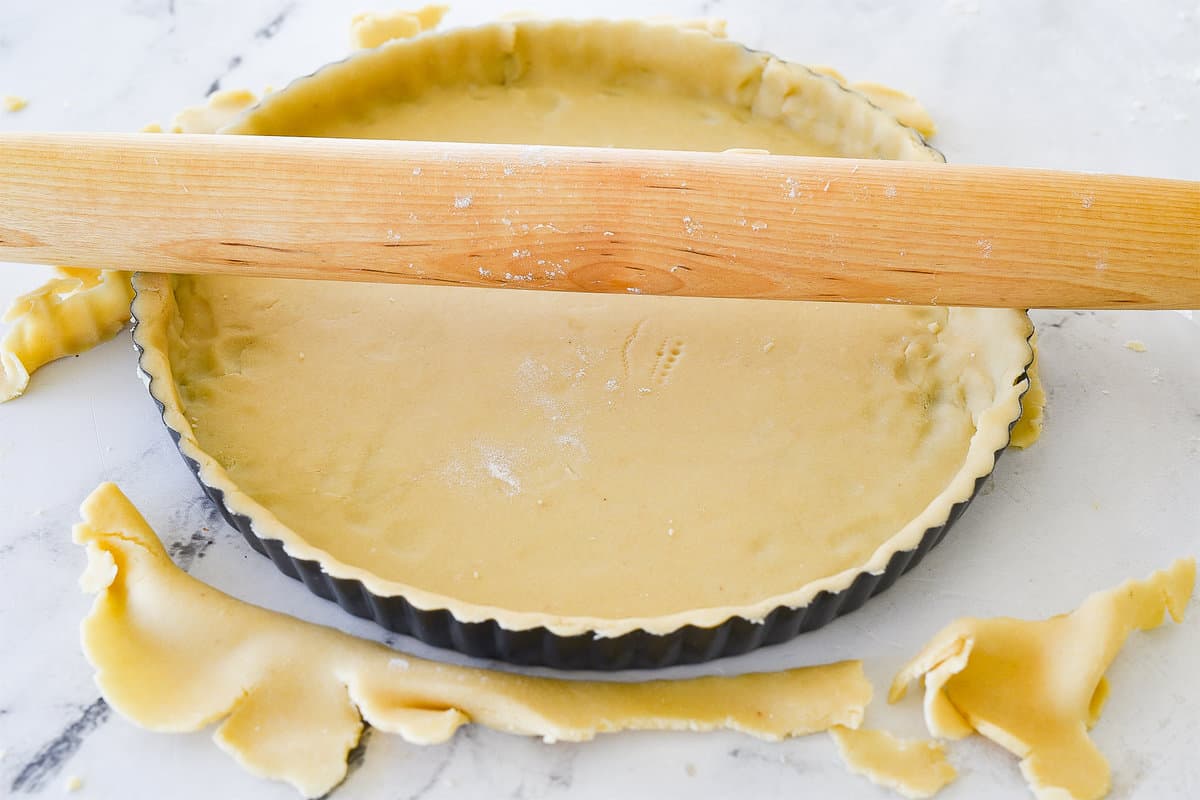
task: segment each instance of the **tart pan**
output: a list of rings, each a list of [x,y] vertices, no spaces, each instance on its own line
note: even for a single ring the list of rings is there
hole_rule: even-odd
[[[269,557],[284,574],[303,582],[314,594],[336,602],[353,615],[371,620],[392,631],[407,634],[435,646],[453,649],[474,657],[566,669],[613,670],[655,668],[694,663],[745,653],[764,645],[780,643],[824,625],[840,615],[855,610],[917,564],[932,547],[939,543],[970,503],[995,465],[972,482],[970,495],[949,507],[943,522],[925,530],[912,548],[894,552],[883,567],[876,561],[875,572],[862,569],[836,591],[822,591],[803,600],[803,605],[781,605],[752,619],[733,615],[708,628],[692,624],[652,632],[639,628],[608,637],[590,631],[558,633],[546,627],[507,628],[495,619],[460,620],[446,607],[419,608],[401,594],[376,594],[357,578],[332,576],[317,561],[290,555],[279,538],[259,535],[250,516],[235,510],[240,505],[221,486],[209,481],[189,439],[186,420],[173,425],[173,411],[161,400],[174,394],[170,385],[157,386],[157,381],[172,382],[169,366],[157,372],[139,336],[138,302],[135,298],[134,341],[139,354],[139,366],[171,436],[192,473],[228,523],[241,532],[253,549]],[[915,131],[908,130],[907,146],[941,161],[941,157]],[[811,73],[804,80],[818,80],[823,91],[853,96],[834,80]],[[1027,377],[1028,362],[1014,381],[1014,387]],[[858,95],[853,102],[882,114]],[[997,459],[1007,445],[1007,436],[992,456]]]
[[[970,496],[952,506],[946,522],[926,530],[915,548],[894,553],[881,573],[860,572],[848,587],[835,593],[820,591],[809,604],[797,608],[777,607],[759,623],[735,616],[714,627],[684,626],[664,635],[638,630],[612,638],[600,638],[588,633],[563,637],[542,627],[509,631],[495,621],[461,622],[447,609],[419,609],[400,596],[380,596],[370,591],[358,580],[330,576],[318,562],[289,556],[280,540],[258,537],[250,518],[227,507],[224,490],[206,483],[200,473],[200,464],[180,449],[184,462],[227,523],[240,532],[253,549],[269,558],[282,573],[303,583],[314,594],[334,602],[353,615],[370,620],[391,631],[411,636],[427,644],[457,651],[476,658],[497,660],[519,665],[584,670],[650,669],[697,663],[743,654],[767,645],[783,643],[861,607],[867,600],[889,588],[899,577],[918,565],[928,552],[945,538],[992,473],[977,478]],[[180,448],[182,434],[165,421],[166,407],[154,391],[154,379],[142,366],[143,349],[136,337],[137,321],[134,317],[134,344],[139,356],[139,369],[173,441]],[[995,451],[997,461],[1007,446]],[[1025,380],[1028,372],[1023,372],[1017,380]]]

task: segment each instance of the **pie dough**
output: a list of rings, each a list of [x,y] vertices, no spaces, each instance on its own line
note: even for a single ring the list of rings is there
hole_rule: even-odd
[[[438,5],[428,5],[416,11],[395,10],[361,13],[354,16],[351,23],[351,42],[354,49],[364,49],[373,48],[392,40],[410,38],[437,26],[448,10],[448,6]]]
[[[0,343],[0,403],[22,395],[28,386],[31,373],[53,360],[71,355],[78,355],[115,336],[130,319],[130,305],[134,295],[129,272],[58,266],[54,277],[38,288],[17,298],[7,311],[4,321],[11,324]],[[174,133],[209,133],[230,122],[258,99],[248,90],[222,90],[211,95],[206,103],[182,110],[173,120],[170,129]],[[163,132],[159,125],[144,126],[143,132]]]
[[[171,123],[170,129],[172,133],[211,133],[233,121],[236,117],[254,104],[258,98],[253,92],[245,89],[219,90],[210,96],[205,103],[188,107],[176,114]]]
[[[98,596],[82,627],[83,647],[104,697],[119,713],[147,729],[165,732],[195,731],[219,721],[214,740],[251,773],[289,782],[309,798],[325,794],[345,777],[347,754],[360,738],[364,722],[416,744],[444,742],[463,724],[474,722],[509,733],[538,736],[548,741],[585,741],[598,733],[635,729],[702,731],[728,727],[769,741],[860,724],[873,692],[858,660],[770,673],[635,683],[561,680],[443,665],[398,653],[384,646],[235,600],[178,570],[147,523],[115,485],[106,482],[85,499],[73,539],[87,547],[88,564],[80,585]]]
[[[813,71],[836,80],[839,84],[867,97],[875,105],[887,111],[903,124],[913,128],[927,138],[933,137],[937,131],[937,126],[923,105],[914,97],[904,92],[878,83],[866,81],[850,83],[837,69],[825,65],[808,67]]]
[[[1046,392],[1040,376],[1040,363],[1036,330],[1030,338],[1030,343],[1033,350],[1033,358],[1027,370],[1029,385],[1026,393],[1022,398],[1022,414],[1013,427],[1010,436],[1010,445],[1020,448],[1027,448],[1039,439],[1044,425],[1044,410],[1046,402]]]
[[[930,798],[957,777],[957,772],[947,759],[943,745],[929,740],[910,740],[900,739],[883,730],[835,726],[829,730],[849,771],[865,776],[875,784],[893,789],[906,798]]]
[[[1110,688],[1104,674],[1131,632],[1160,626],[1166,613],[1180,623],[1195,582],[1196,560],[1187,557],[1141,581],[1131,580],[1105,592],[1094,593],[1075,611],[1039,622],[1007,618],[958,620],[941,631],[896,677],[889,696],[891,703],[901,699],[911,681],[924,677],[924,710],[929,731],[937,736],[956,739],[976,731],[1022,758],[1021,770],[1036,796],[1044,800],[1095,800],[1109,792],[1109,765],[1086,732],[1098,719]]]
[[[316,560],[334,577],[357,579],[378,596],[402,595],[418,608],[449,608],[461,622],[496,620],[510,631],[544,626],[555,634],[667,633],[686,624],[712,627],[735,615],[759,621],[778,606],[802,607],[821,591],[839,592],[863,571],[882,572],[893,554],[914,547],[990,471],[1029,384],[1031,322],[1019,311],[587,295],[144,275],[135,305],[144,368],[185,453],[234,512],[249,516],[259,537],[282,541],[291,557]],[[927,160],[940,158],[910,129],[834,79],[716,38],[705,29],[643,23],[523,21],[422,36],[364,52],[266,98],[223,132],[767,151]],[[515,250],[507,280],[561,268]]]
[[[0,403],[22,395],[28,384],[30,374],[52,360],[83,352],[115,336],[128,320],[130,304],[133,294],[128,273],[58,267],[55,277],[39,288],[16,299],[3,319],[11,324],[0,343]]]

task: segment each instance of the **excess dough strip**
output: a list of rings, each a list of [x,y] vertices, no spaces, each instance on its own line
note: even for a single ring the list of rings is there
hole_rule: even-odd
[[[1134,630],[1149,630],[1162,624],[1167,616],[1180,623],[1195,583],[1196,559],[1187,556],[1142,580],[1129,580],[1112,589],[1090,595],[1077,610],[1042,620],[963,618],[952,623],[937,634],[897,675],[889,693],[889,702],[901,700],[912,680],[923,679],[925,720],[932,735],[956,740],[976,731],[1021,758],[1020,769],[1038,800],[1098,800],[1110,791],[1109,763],[1087,733],[1099,718],[1111,688],[1104,674]]]
[[[148,523],[114,484],[102,484],[85,500],[73,539],[87,547],[88,566],[80,585],[98,596],[82,627],[83,645],[105,699],[124,716],[149,729],[164,732],[194,731],[219,722],[214,739],[253,774],[289,782],[309,798],[325,794],[345,777],[347,752],[359,741],[364,722],[416,744],[445,742],[462,724],[477,723],[508,733],[541,737],[547,741],[585,741],[600,733],[634,729],[702,731],[725,727],[771,741],[821,731],[835,725],[857,728],[873,692],[858,660],[770,673],[633,683],[559,680],[440,664],[398,653],[382,645],[243,603],[204,584],[176,568]]]

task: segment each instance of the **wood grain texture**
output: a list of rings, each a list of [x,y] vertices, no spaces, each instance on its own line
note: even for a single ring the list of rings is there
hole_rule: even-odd
[[[0,145],[0,260],[141,270],[600,292],[1008,307],[1111,308],[1200,308],[1200,183],[1048,171],[863,160],[473,144],[138,134],[3,134]]]

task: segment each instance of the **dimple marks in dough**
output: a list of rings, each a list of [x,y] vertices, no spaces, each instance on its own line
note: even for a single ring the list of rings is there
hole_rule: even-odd
[[[19,297],[12,304],[4,318],[11,326],[0,343],[0,403],[20,396],[27,387],[31,373],[47,363],[62,357],[81,353],[114,336],[130,318],[129,308],[133,295],[128,273],[59,267],[54,278],[35,290]]]
[[[883,730],[871,729],[853,729],[837,726],[829,729],[843,760],[850,771],[864,776],[878,785],[893,789],[907,798],[930,798],[957,777],[957,772],[947,759],[943,745],[929,740],[910,740],[900,739]]]
[[[462,725],[472,721],[508,733],[543,737],[546,741],[586,741],[598,733],[630,729],[693,730],[733,729],[768,740],[813,733],[834,726],[857,727],[873,692],[858,660],[771,673],[634,683],[558,680],[437,664],[329,629],[246,604],[213,589],[175,568],[153,530],[114,484],[102,484],[84,502],[73,540],[87,546],[88,565],[80,584],[98,597],[82,626],[83,647],[105,699],[121,714],[147,729],[165,732],[193,731],[217,722],[216,742],[252,773],[289,782],[307,796],[321,796],[344,778],[346,753],[358,742],[364,721],[418,745],[445,741]]]
[[[1195,581],[1195,560],[1187,557],[1141,581],[1130,580],[1110,590],[1093,594],[1076,611],[1036,622],[1007,618],[958,620],[941,631],[896,677],[889,696],[891,703],[902,698],[910,681],[923,677],[925,718],[931,734],[956,739],[975,731],[1021,757],[1021,770],[1036,796],[1045,799],[1093,800],[1106,794],[1110,786],[1109,765],[1086,732],[1098,718],[1109,688],[1104,674],[1131,631],[1159,627],[1167,613],[1180,622]]]

